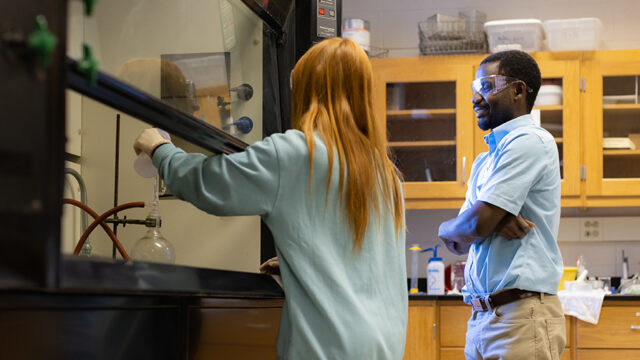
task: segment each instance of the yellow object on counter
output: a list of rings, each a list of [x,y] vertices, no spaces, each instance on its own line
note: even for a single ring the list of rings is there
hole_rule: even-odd
[[[577,267],[564,267],[564,269],[563,274],[558,286],[558,290],[564,290],[565,286],[564,285],[565,281],[573,281],[576,279]]]

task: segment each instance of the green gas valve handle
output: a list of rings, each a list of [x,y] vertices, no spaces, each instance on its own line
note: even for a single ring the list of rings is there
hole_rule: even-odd
[[[26,44],[28,49],[36,53],[43,67],[48,67],[51,62],[51,56],[58,42],[57,37],[48,30],[48,23],[46,19],[43,15],[37,15],[35,21],[35,28],[32,34],[28,38]]]
[[[87,44],[83,44],[83,56],[82,60],[78,61],[78,68],[79,72],[83,74],[87,79],[90,84],[95,86],[97,84],[98,74],[98,61],[93,56],[90,48]]]
[[[84,0],[85,14],[88,16],[92,15],[93,9],[98,0]]]

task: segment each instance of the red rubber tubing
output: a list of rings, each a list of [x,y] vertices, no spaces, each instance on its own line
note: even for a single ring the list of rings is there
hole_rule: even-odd
[[[144,207],[144,202],[134,202],[122,204],[111,209],[101,215],[99,215],[85,204],[73,199],[63,199],[64,202],[78,207],[90,214],[95,220],[85,231],[81,237],[79,242],[74,250],[74,254],[78,254],[89,235],[98,224],[104,229],[124,259],[128,261],[129,257],[124,248],[115,235],[112,230],[108,227],[104,221],[105,219],[114,213],[127,209],[135,207]]]
[[[78,255],[84,243],[90,234],[97,225],[102,222],[111,215],[126,209],[137,207],[144,207],[144,202],[131,202],[129,203],[121,204],[107,211],[94,220],[94,221],[85,231],[81,237],[73,253]],[[129,257],[119,241],[115,237],[115,241],[113,238],[114,244],[125,260],[129,260]]]
[[[95,219],[99,218],[99,215],[93,210],[89,207],[83,203],[76,200],[66,198],[68,199],[62,199],[64,203],[73,205],[85,211]],[[118,239],[114,232],[108,227],[104,221],[101,221],[100,224],[110,238],[114,244],[120,244]],[[125,259],[129,258],[125,251],[120,253]],[[74,255],[79,253],[74,248]],[[120,251],[120,248],[117,249]]]

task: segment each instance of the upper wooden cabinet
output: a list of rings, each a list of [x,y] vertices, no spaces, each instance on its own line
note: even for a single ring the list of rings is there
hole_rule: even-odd
[[[562,206],[586,207],[599,206],[640,206],[640,50],[606,50],[587,52],[541,52],[532,54],[540,66],[544,84],[560,85],[562,89],[562,104],[537,106],[533,110],[539,110],[541,125],[553,135],[558,146],[562,179]],[[407,208],[457,208],[463,203],[469,173],[475,156],[488,149],[482,138],[487,133],[479,130],[470,100],[472,95],[470,84],[479,65],[486,54],[408,58],[373,59],[375,107],[378,120],[386,122],[389,140],[398,166],[404,175],[404,189]],[[615,149],[616,146],[624,146],[635,133],[638,137],[636,149]]]
[[[453,208],[461,205],[466,189],[466,183],[474,156],[473,141],[473,130],[470,83],[473,79],[473,70],[465,56],[451,56],[446,58],[434,57],[378,59],[372,61],[374,68],[374,95],[377,119],[385,122],[394,160],[404,177],[404,192],[407,208]]]
[[[585,53],[584,57],[581,76],[585,78],[586,84],[584,104],[584,145],[585,153],[587,206],[607,206],[636,205],[640,204],[640,104],[639,100],[640,50]],[[635,147],[628,142],[635,138]]]

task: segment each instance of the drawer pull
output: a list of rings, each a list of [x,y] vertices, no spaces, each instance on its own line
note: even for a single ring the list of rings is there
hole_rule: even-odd
[[[635,330],[640,330],[640,325],[632,325],[631,324],[630,329]]]

